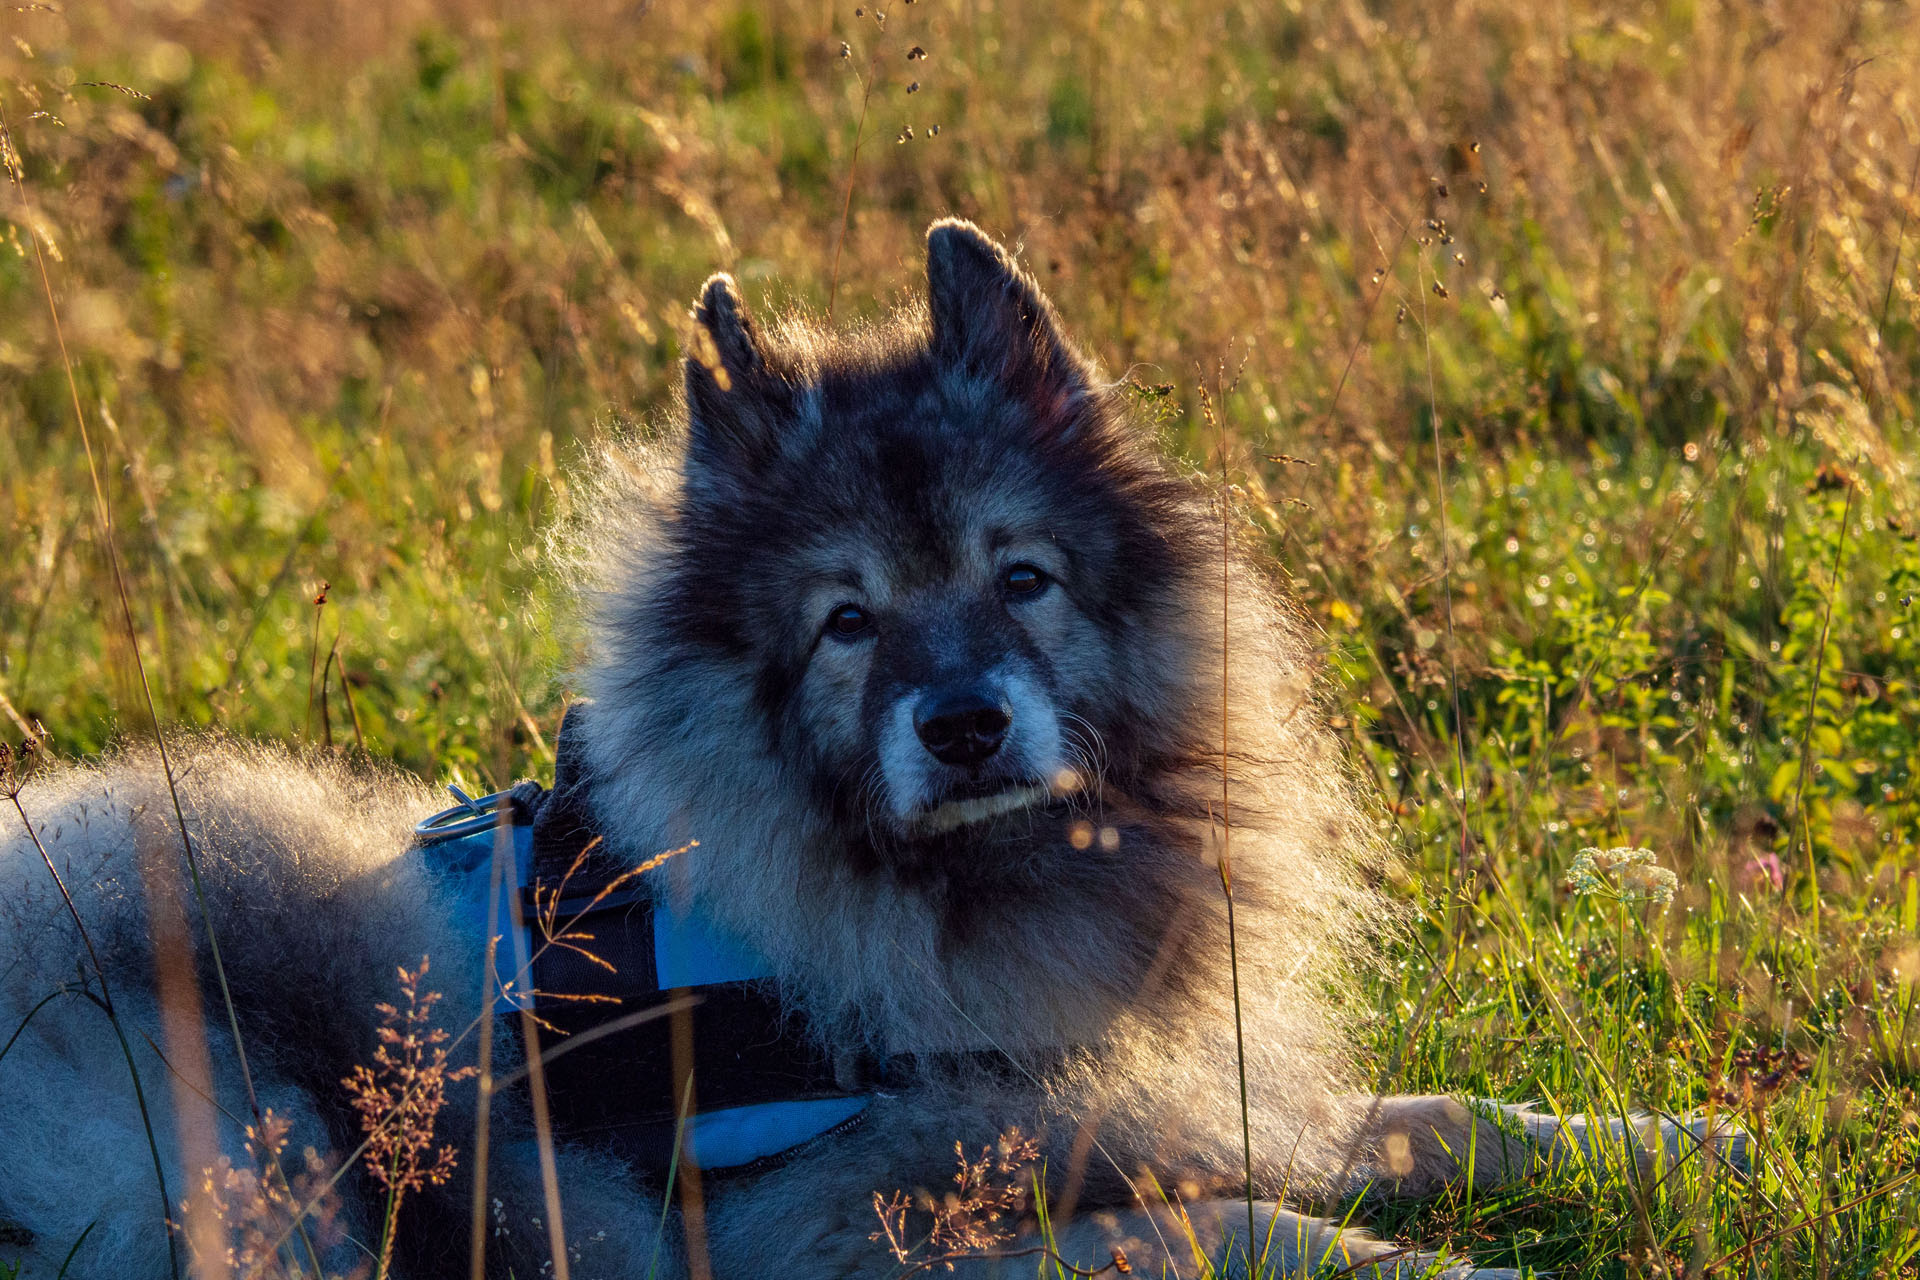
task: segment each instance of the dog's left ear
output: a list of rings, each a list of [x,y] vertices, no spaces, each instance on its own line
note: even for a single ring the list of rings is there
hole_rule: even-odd
[[[1057,430],[1069,429],[1093,387],[1092,370],[1063,336],[1055,312],[1032,278],[1000,247],[971,222],[945,218],[933,224],[928,233],[928,275],[933,357],[945,367],[996,380],[1030,407],[1040,425]]]

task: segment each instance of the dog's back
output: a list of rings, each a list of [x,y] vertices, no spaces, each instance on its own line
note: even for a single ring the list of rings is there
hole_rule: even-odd
[[[222,1152],[244,1165],[244,1130],[255,1118],[226,1011],[231,996],[258,1104],[291,1123],[292,1144],[348,1151],[359,1137],[340,1104],[339,1080],[373,1051],[376,1001],[393,1000],[395,966],[417,967],[427,951],[447,974],[478,971],[469,961],[474,942],[445,929],[418,859],[404,858],[411,823],[429,806],[424,788],[398,776],[207,736],[179,735],[172,744],[173,788],[151,747],[128,748],[94,764],[44,767],[0,814],[0,1024],[20,1032],[0,1061],[0,1219],[32,1230],[36,1255],[58,1264],[85,1231],[72,1275],[139,1276],[164,1267],[169,1248],[161,1211],[177,1218],[193,1180]],[[468,1017],[480,993],[463,982],[446,993],[445,1016]],[[176,793],[194,851],[197,887],[182,854]],[[153,1147],[167,1176],[164,1202],[156,1176]],[[218,969],[208,944],[209,921],[221,948]]]

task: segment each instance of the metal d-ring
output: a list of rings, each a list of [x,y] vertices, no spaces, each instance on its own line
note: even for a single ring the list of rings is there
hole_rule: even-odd
[[[438,812],[420,821],[414,829],[416,841],[421,844],[431,844],[492,830],[499,822],[502,815],[497,803],[510,794],[504,791],[492,793],[477,799],[472,798],[456,785],[448,784],[447,789],[460,803],[455,806]]]

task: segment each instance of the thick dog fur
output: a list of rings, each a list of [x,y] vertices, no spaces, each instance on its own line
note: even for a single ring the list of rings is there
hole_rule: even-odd
[[[1376,1275],[1420,1273],[1414,1255],[1279,1209],[1274,1200],[1375,1182],[1423,1193],[1457,1177],[1467,1150],[1483,1183],[1522,1173],[1557,1136],[1551,1120],[1526,1117],[1519,1141],[1447,1098],[1363,1099],[1342,993],[1391,930],[1392,911],[1367,884],[1374,830],[1317,706],[1304,638],[1236,535],[1223,547],[1219,497],[1168,465],[1061,332],[1052,307],[1005,253],[968,224],[945,221],[929,233],[929,304],[850,336],[792,320],[762,334],[723,275],[702,292],[677,427],[608,446],[588,488],[592,515],[566,539],[591,630],[589,755],[600,822],[627,861],[699,840],[652,875],[656,891],[691,901],[770,958],[785,997],[837,1053],[1003,1050],[1020,1069],[964,1079],[937,1065],[774,1173],[707,1181],[701,1248],[718,1277],[885,1275],[897,1268],[871,1239],[873,1191],[946,1185],[956,1141],[976,1149],[1015,1124],[1041,1139],[1069,1260],[1100,1266],[1124,1242],[1137,1268],[1193,1262],[1151,1188],[1184,1189],[1203,1245],[1243,1235],[1241,1118],[1220,852],[1230,847],[1260,1226],[1275,1222],[1272,1259],[1381,1257]],[[466,1026],[482,998],[482,940],[459,934],[408,844],[409,825],[435,805],[419,783],[208,737],[177,743],[176,772],[261,1103],[296,1121],[295,1142],[348,1151],[358,1138],[337,1082],[372,1053],[372,1004],[392,997],[393,968],[430,954],[445,1025]],[[41,1266],[94,1225],[69,1275],[126,1278],[167,1273],[155,1177],[123,1052],[97,1003],[86,951],[38,851],[8,811],[0,848],[0,1031],[27,1025],[0,1064],[0,1221],[31,1231]],[[218,1147],[237,1156],[245,1096],[198,909],[186,895],[171,802],[152,751],[135,750],[43,773],[20,799],[99,950],[150,1106],[173,1200],[184,1196],[204,1092],[220,1101]],[[559,1171],[575,1276],[644,1275],[659,1198],[606,1156],[562,1147]],[[495,1100],[491,1273],[537,1274],[545,1244],[538,1167],[518,1103]],[[212,1078],[193,1078],[160,1014],[152,923],[170,911],[190,921]],[[445,1191],[415,1196],[402,1219],[401,1275],[466,1274],[466,1171]],[[984,695],[1010,717],[1003,746],[985,764],[954,769],[927,756],[926,700],[953,690]],[[346,1225],[365,1240],[381,1203],[356,1174],[345,1182]],[[471,1084],[454,1089],[442,1135],[465,1144],[473,1123]],[[667,1267],[684,1266],[683,1227],[674,1215]],[[1220,795],[1224,687],[1228,797]]]

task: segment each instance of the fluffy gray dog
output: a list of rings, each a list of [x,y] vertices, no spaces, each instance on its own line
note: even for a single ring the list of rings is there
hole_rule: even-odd
[[[1099,1268],[1122,1246],[1137,1273],[1194,1265],[1189,1239],[1244,1268],[1243,1123],[1221,850],[1230,850],[1257,1224],[1271,1264],[1359,1263],[1376,1275],[1420,1275],[1432,1260],[1280,1206],[1368,1185],[1419,1195],[1468,1175],[1488,1184],[1585,1147],[1586,1126],[1431,1097],[1366,1097],[1343,998],[1393,916],[1366,881],[1374,830],[1315,699],[1307,645],[1247,548],[1222,537],[1221,496],[1170,467],[1060,330],[1053,308],[1007,254],[970,224],[946,220],[928,235],[928,303],[853,335],[792,321],[762,332],[724,275],[701,293],[678,429],[606,450],[571,560],[591,617],[590,701],[562,730],[562,785],[517,793],[536,850],[515,869],[540,883],[543,831],[592,832],[563,872],[599,865],[646,933],[621,981],[693,992],[706,1020],[573,1015],[580,1053],[546,1035],[557,1144],[547,1173],[519,1071],[526,1042],[512,1017],[493,1044],[485,1229],[488,1274],[546,1275],[556,1234],[546,1183],[557,1186],[572,1276],[661,1272],[793,1278],[892,1274],[902,1269],[875,1233],[874,1191],[950,1186],[957,1142],[973,1153],[1016,1127],[1037,1143],[1063,1259]],[[163,1227],[259,1108],[291,1122],[294,1144],[350,1152],[361,1133],[341,1080],[376,1050],[374,1003],[393,999],[394,970],[429,954],[446,1027],[477,1026],[485,990],[506,1010],[545,978],[489,959],[485,858],[462,869],[411,832],[434,803],[419,783],[253,745],[181,736],[172,763],[208,910],[187,890],[173,795],[151,749],[40,772],[0,836],[0,1032],[23,1026],[0,1065],[0,1238],[49,1273],[90,1226],[67,1274],[120,1280],[167,1275],[170,1250],[209,1246]],[[452,1083],[438,1132],[464,1147],[455,1179],[411,1194],[399,1223],[397,1273],[467,1275],[476,1088]],[[385,1193],[356,1167],[340,1184],[341,1265],[378,1237]],[[660,1135],[667,1116],[682,1170],[662,1243]],[[962,1271],[1024,1273],[1023,1261],[962,1260]],[[476,1033],[453,1041],[453,1064],[474,1062]],[[697,840],[633,882],[632,867]],[[665,938],[699,953],[684,972]]]

